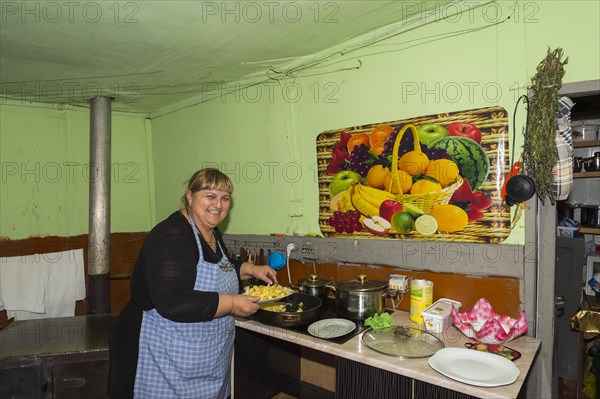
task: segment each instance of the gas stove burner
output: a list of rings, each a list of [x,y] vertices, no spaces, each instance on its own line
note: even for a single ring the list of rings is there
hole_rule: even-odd
[[[364,320],[351,320],[356,326],[353,330],[342,336],[329,338],[316,338],[308,332],[308,326],[297,326],[279,327],[281,328],[297,332],[315,339],[321,339],[332,342],[342,344],[359,334],[368,329],[370,327],[364,325]],[[328,298],[322,305],[319,314],[314,322],[327,319],[339,318],[336,308],[334,299]]]

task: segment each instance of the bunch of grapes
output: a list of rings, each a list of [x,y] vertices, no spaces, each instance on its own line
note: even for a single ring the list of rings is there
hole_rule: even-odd
[[[340,234],[344,233],[349,234],[362,231],[363,227],[359,220],[361,215],[359,211],[355,210],[345,212],[339,211],[335,211],[333,215],[328,219],[329,226],[334,227],[336,233]]]
[[[396,127],[384,145],[384,149],[379,158],[379,162],[387,167],[391,167],[391,161],[394,144],[399,131],[399,127]],[[408,152],[414,150],[414,138],[412,132],[406,131],[400,142],[398,154],[399,158]],[[420,143],[421,151],[427,155],[430,160],[439,159],[450,159],[449,154],[443,149],[430,149],[424,144]]]
[[[451,159],[448,153],[445,149],[439,149],[437,148],[429,149],[426,147],[424,148],[427,148],[427,151],[422,151],[426,154],[430,160],[441,159]]]
[[[365,144],[361,144],[355,147],[354,148],[350,156],[350,161],[346,169],[356,172],[362,176],[362,178],[366,176],[373,163],[377,160]]]

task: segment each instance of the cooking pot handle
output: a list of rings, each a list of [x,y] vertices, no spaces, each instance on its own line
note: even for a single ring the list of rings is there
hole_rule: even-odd
[[[384,299],[389,298],[391,299],[393,305],[393,309],[396,311],[400,303],[400,301],[399,300],[397,304],[395,301],[398,297],[401,292],[400,290],[394,289],[386,288],[382,295]]]
[[[332,291],[336,291],[336,283],[332,276],[329,283],[324,284],[325,287],[334,290]]]
[[[286,322],[296,322],[300,320],[300,315],[281,315],[281,319]]]

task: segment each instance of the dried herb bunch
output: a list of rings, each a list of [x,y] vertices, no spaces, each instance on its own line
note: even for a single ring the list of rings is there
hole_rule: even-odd
[[[562,79],[565,73],[564,66],[568,63],[568,58],[561,62],[563,51],[560,47],[552,51],[548,50],[546,58],[538,65],[536,73],[532,79],[532,95],[528,102],[527,117],[527,131],[525,132],[524,159],[528,173],[535,183],[537,196],[543,203],[547,196],[553,205],[555,200],[552,188],[553,179],[552,170],[557,162],[555,135],[557,130],[558,92],[562,84]]]

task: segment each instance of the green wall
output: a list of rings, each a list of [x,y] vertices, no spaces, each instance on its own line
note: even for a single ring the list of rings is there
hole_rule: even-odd
[[[0,158],[1,162],[0,235],[14,240],[35,236],[69,236],[86,234],[88,230],[89,188],[89,112],[83,109],[65,110],[43,107],[3,104],[0,108]],[[112,114],[111,205],[111,232],[147,231],[153,225],[154,203],[153,182],[148,155],[151,135],[150,126],[144,118]]]
[[[563,82],[600,79],[599,50],[599,3],[594,1],[559,2],[555,1],[514,3],[503,1],[477,9],[473,9],[444,21],[428,24],[360,50],[333,57],[329,63],[302,72],[299,77],[282,80],[290,89],[285,96],[275,83],[267,83],[153,119],[154,145],[153,156],[156,167],[157,203],[157,219],[162,219],[175,209],[184,188],[183,182],[196,170],[206,165],[216,165],[235,179],[234,205],[225,232],[232,234],[255,233],[319,234],[315,137],[324,130],[394,120],[423,115],[500,105],[509,112],[512,131],[512,114],[517,97],[526,93],[526,87],[549,48],[562,47],[569,60]],[[505,243],[524,243],[522,220]],[[523,115],[517,117],[517,146],[521,147]],[[296,169],[303,175],[299,180],[284,174]],[[256,169],[263,173],[256,179]]]
[[[339,53],[317,68],[304,69],[297,77],[265,83],[159,117],[150,122],[142,117],[113,113],[111,230],[115,232],[146,231],[177,208],[187,180],[196,169],[215,165],[230,175],[235,183],[234,204],[224,230],[231,234],[319,234],[315,138],[323,130],[394,120],[427,114],[501,105],[512,115],[514,105],[549,48],[561,47],[569,58],[564,83],[600,79],[599,28],[599,1],[586,1],[500,2],[477,9],[462,8],[467,12],[448,20],[428,24],[353,52]],[[3,102],[0,107],[0,160],[2,166],[0,204],[0,235],[11,239],[50,235],[66,236],[86,233],[88,228],[89,113],[85,110],[26,106]],[[523,243],[523,222],[505,242]],[[517,119],[518,145],[522,144],[520,115]],[[440,15],[454,10],[442,8]],[[231,89],[233,85],[223,85],[223,91]],[[503,21],[513,11],[511,19]]]

